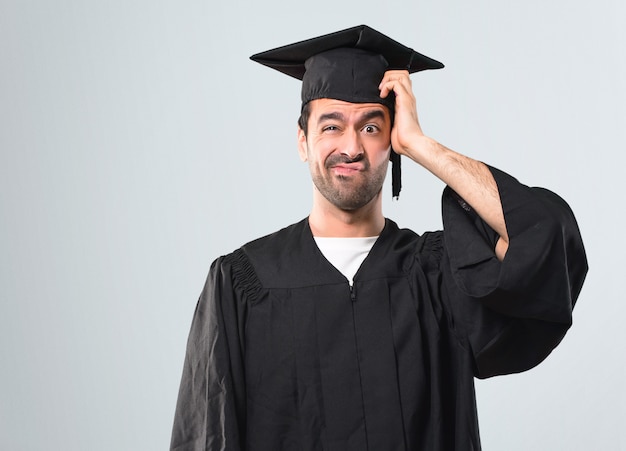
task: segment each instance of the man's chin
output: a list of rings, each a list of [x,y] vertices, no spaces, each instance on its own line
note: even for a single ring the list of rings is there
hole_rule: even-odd
[[[329,202],[342,211],[351,212],[361,209],[372,203],[380,194],[381,190],[372,195],[367,194],[362,191],[347,193],[340,195],[325,196]]]

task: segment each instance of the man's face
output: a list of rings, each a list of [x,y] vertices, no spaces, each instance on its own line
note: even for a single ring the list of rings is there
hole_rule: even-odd
[[[298,136],[299,151],[302,161],[308,161],[315,188],[333,205],[343,210],[354,210],[363,207],[380,194],[387,170],[389,160],[391,125],[389,112],[385,106],[375,103],[358,104],[331,99],[317,99],[310,102],[310,112],[307,137],[301,129]]]

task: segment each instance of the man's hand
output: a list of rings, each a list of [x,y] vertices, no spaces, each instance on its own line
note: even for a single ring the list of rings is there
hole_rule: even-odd
[[[391,140],[392,148],[398,153],[402,155],[407,155],[409,149],[414,146],[417,141],[424,137],[418,118],[416,106],[416,101],[412,89],[412,83],[407,70],[391,70],[386,72],[379,86],[381,98],[386,98],[390,92],[394,92],[396,97],[395,104],[395,114],[394,125],[391,135]]]
[[[476,212],[500,237],[494,250],[498,259],[502,260],[508,248],[508,236],[497,185],[489,169],[482,163],[453,151],[424,135],[420,126],[417,113],[416,104],[408,71],[402,70],[392,70],[386,72],[379,86],[381,98],[387,97],[392,90],[395,94],[395,114],[394,125],[391,132],[391,143],[394,151],[410,158],[431,172],[449,186],[467,202]]]

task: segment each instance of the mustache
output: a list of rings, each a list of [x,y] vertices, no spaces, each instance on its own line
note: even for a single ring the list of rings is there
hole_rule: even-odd
[[[365,157],[363,153],[360,153],[353,157],[350,157],[344,154],[335,154],[331,155],[326,159],[325,166],[326,168],[330,168],[337,165],[342,164],[348,164],[352,163],[363,162],[365,169],[369,169],[369,161]]]

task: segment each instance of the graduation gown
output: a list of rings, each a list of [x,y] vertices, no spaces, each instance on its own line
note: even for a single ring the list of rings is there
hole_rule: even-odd
[[[497,235],[448,187],[443,194],[444,231],[416,234],[389,221],[355,276],[353,285],[319,252],[306,219],[273,234],[250,243],[213,263],[196,309],[190,333],[170,446],[172,450],[351,451],[480,450],[473,378],[525,371],[541,362],[560,341],[571,324],[571,313],[588,268],[577,224],[566,202],[545,189],[526,187],[508,175],[492,168],[500,194],[511,244],[502,263],[493,254]]]

